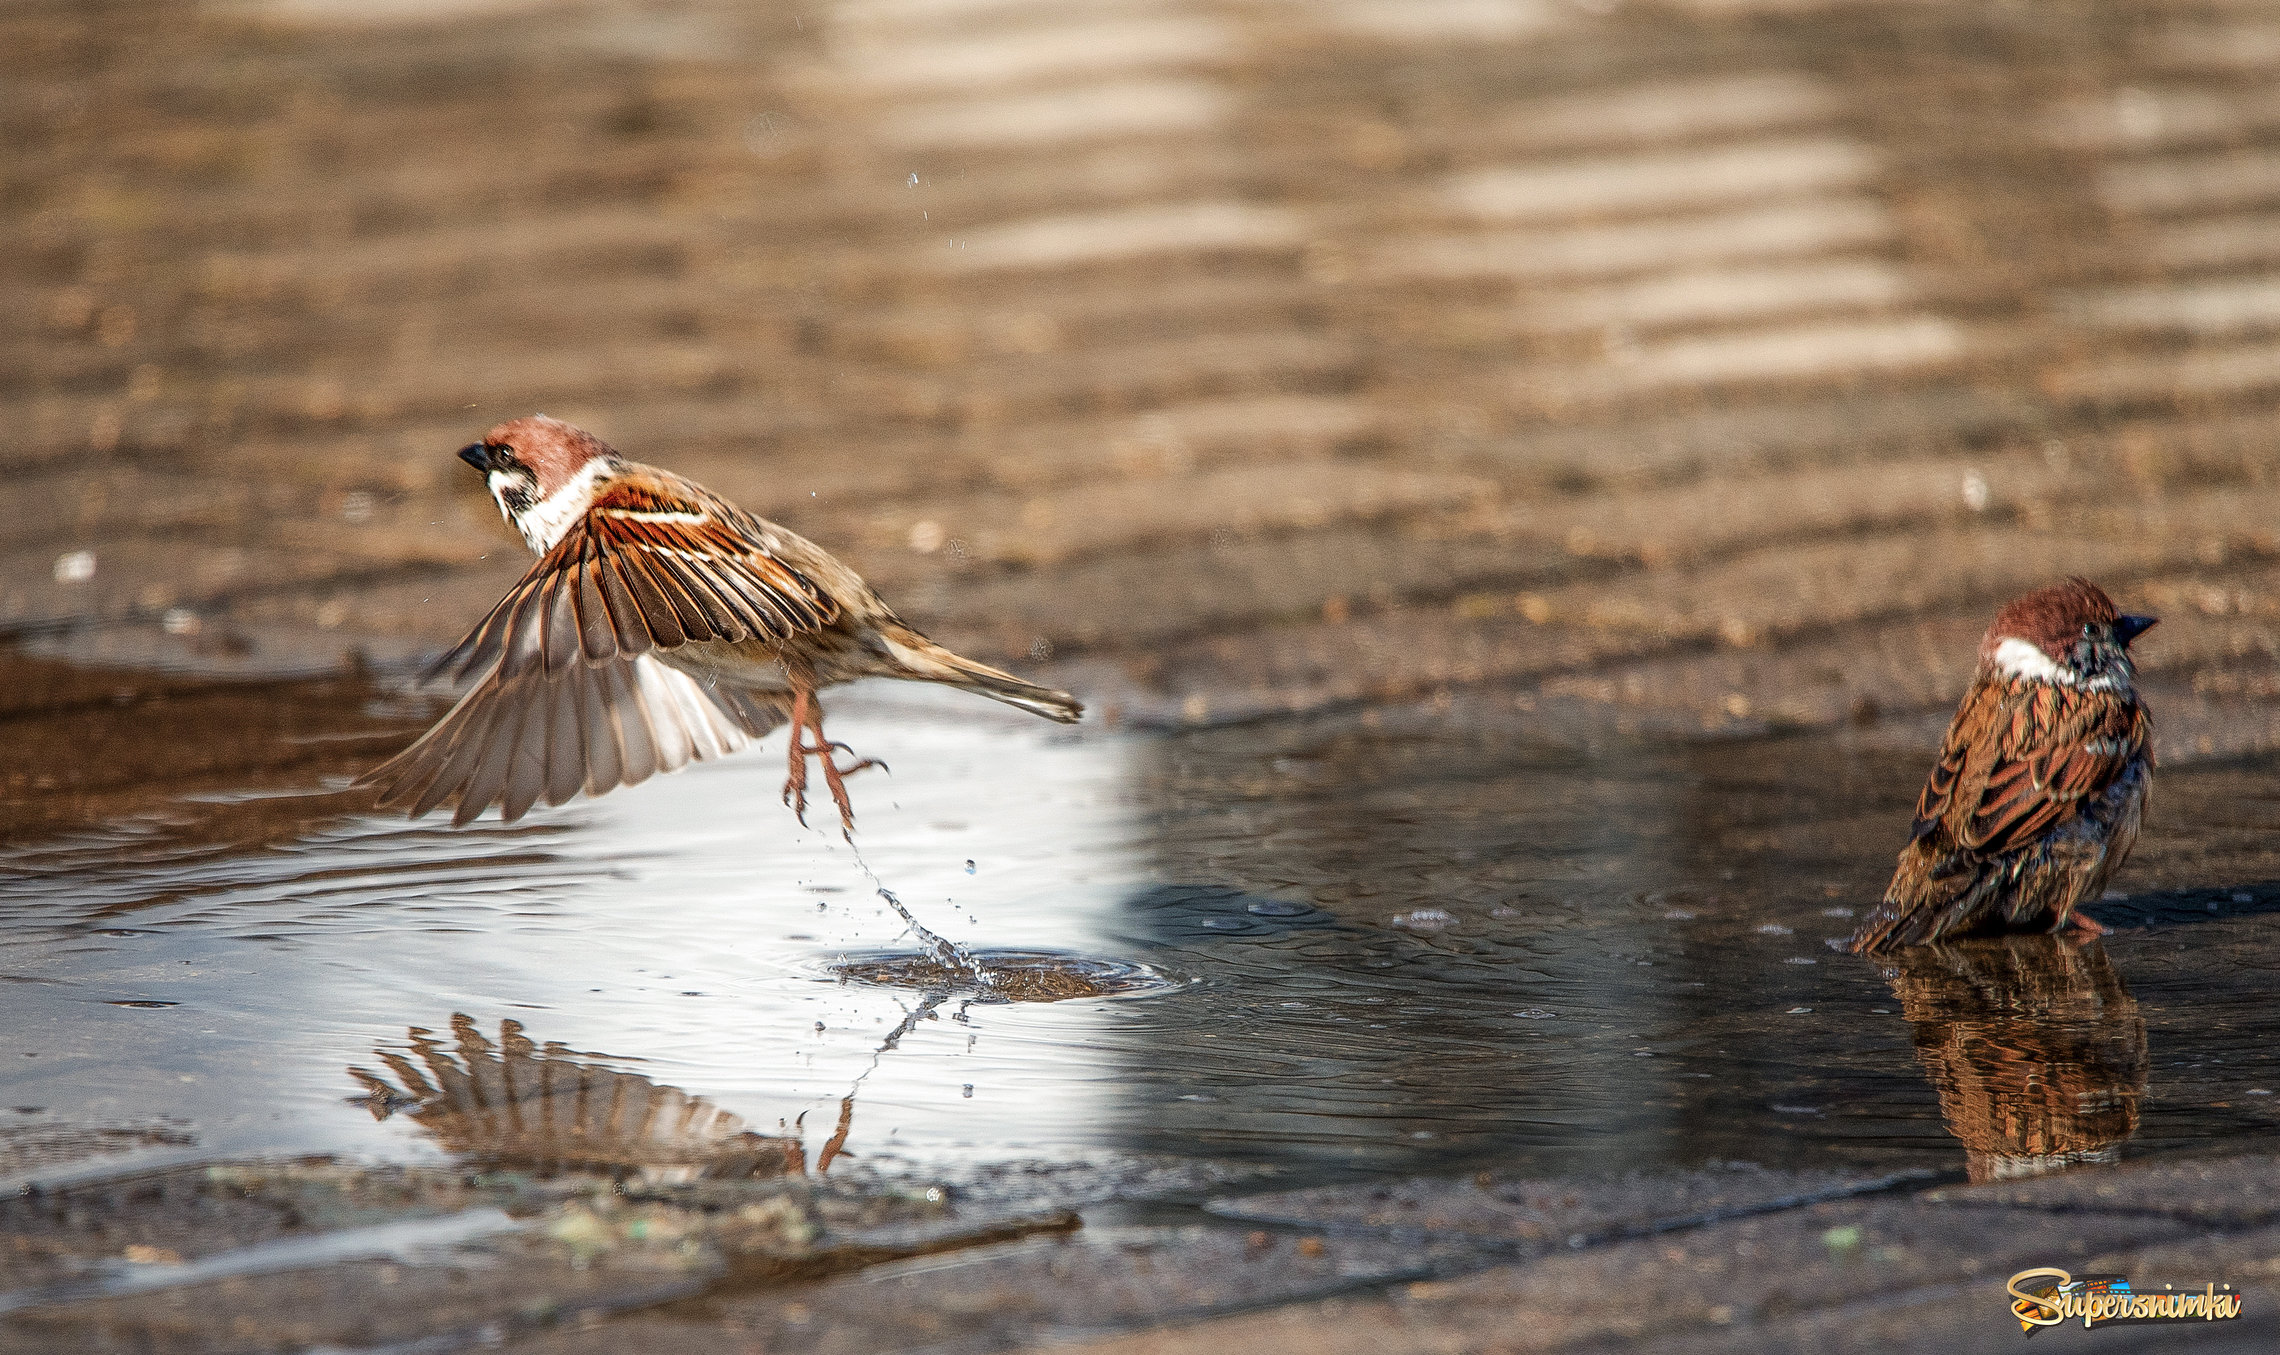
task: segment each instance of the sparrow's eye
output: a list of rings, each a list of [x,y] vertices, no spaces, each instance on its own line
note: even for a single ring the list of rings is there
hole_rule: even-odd
[[[2082,634],[2083,638],[2088,639],[2095,638],[2097,631],[2097,627],[2095,623],[2085,623],[2082,628]]]

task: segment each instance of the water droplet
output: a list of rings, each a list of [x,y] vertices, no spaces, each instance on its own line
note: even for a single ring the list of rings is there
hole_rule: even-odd
[[[1802,1006],[1789,1008],[1786,1014],[1794,1015],[1799,1014],[1812,1014],[1814,1010],[1812,1007]]]
[[[976,874],[976,862],[972,859],[967,859],[964,863],[964,872],[970,876]]]
[[[160,1009],[178,1006],[179,1002],[156,1000],[109,1000],[106,1005],[134,1009]]]
[[[1536,1007],[1531,1007],[1512,1013],[1515,1017],[1532,1020],[1557,1018],[1558,1013],[1553,1011]]]
[[[1310,905],[1291,901],[1279,900],[1266,900],[1247,904],[1246,911],[1254,915],[1266,917],[1291,917],[1303,915],[1313,911]]]
[[[971,1083],[962,1085],[961,1094],[963,1098],[968,1099],[972,1098],[974,1091],[974,1087]]]

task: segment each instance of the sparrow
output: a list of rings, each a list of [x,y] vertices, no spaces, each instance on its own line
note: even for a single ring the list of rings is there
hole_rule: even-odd
[[[873,676],[942,683],[1069,724],[1083,713],[1073,697],[959,656],[907,626],[857,574],[816,545],[668,471],[628,460],[593,435],[555,418],[538,415],[503,422],[457,454],[483,475],[505,518],[540,559],[471,632],[431,667],[425,678],[480,679],[421,739],[358,782],[379,785],[381,806],[407,804],[412,818],[449,804],[457,827],[496,803],[510,823],[541,800],[556,805],[733,751],[787,722],[792,726],[784,798],[805,825],[808,758],[817,758],[847,835],[854,823],[843,778],[876,762],[836,763],[845,746],[825,739],[818,693],[827,686]]]
[[[2079,577],[2020,596],[2002,607],[1982,640],[1976,675],[1947,732],[1940,757],[1916,805],[1911,834],[1885,896],[1849,940],[1850,951],[1868,954],[1983,931],[2069,928],[2096,936],[2106,930],[2077,908],[2100,895],[2136,840],[2152,770],[2149,716],[2135,689],[2130,644],[2158,618],[2121,614],[2103,590]]]

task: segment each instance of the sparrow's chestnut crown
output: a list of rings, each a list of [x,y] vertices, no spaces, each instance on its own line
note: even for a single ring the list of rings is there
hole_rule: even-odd
[[[617,462],[617,454],[605,443],[573,425],[545,415],[532,415],[504,422],[487,431],[479,442],[462,450],[459,457],[487,475],[519,471],[531,476],[535,498],[544,499],[570,482],[593,461]]]

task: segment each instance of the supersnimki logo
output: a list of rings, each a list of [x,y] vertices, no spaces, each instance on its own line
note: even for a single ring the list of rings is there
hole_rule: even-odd
[[[2128,1279],[2117,1276],[2075,1278],[2063,1268],[2039,1267],[2015,1273],[2007,1283],[2011,1311],[2026,1336],[2039,1329],[2077,1320],[2086,1328],[2107,1324],[2164,1321],[2212,1321],[2239,1317],[2243,1299],[2227,1285],[2207,1285],[2201,1291],[2136,1290]]]

